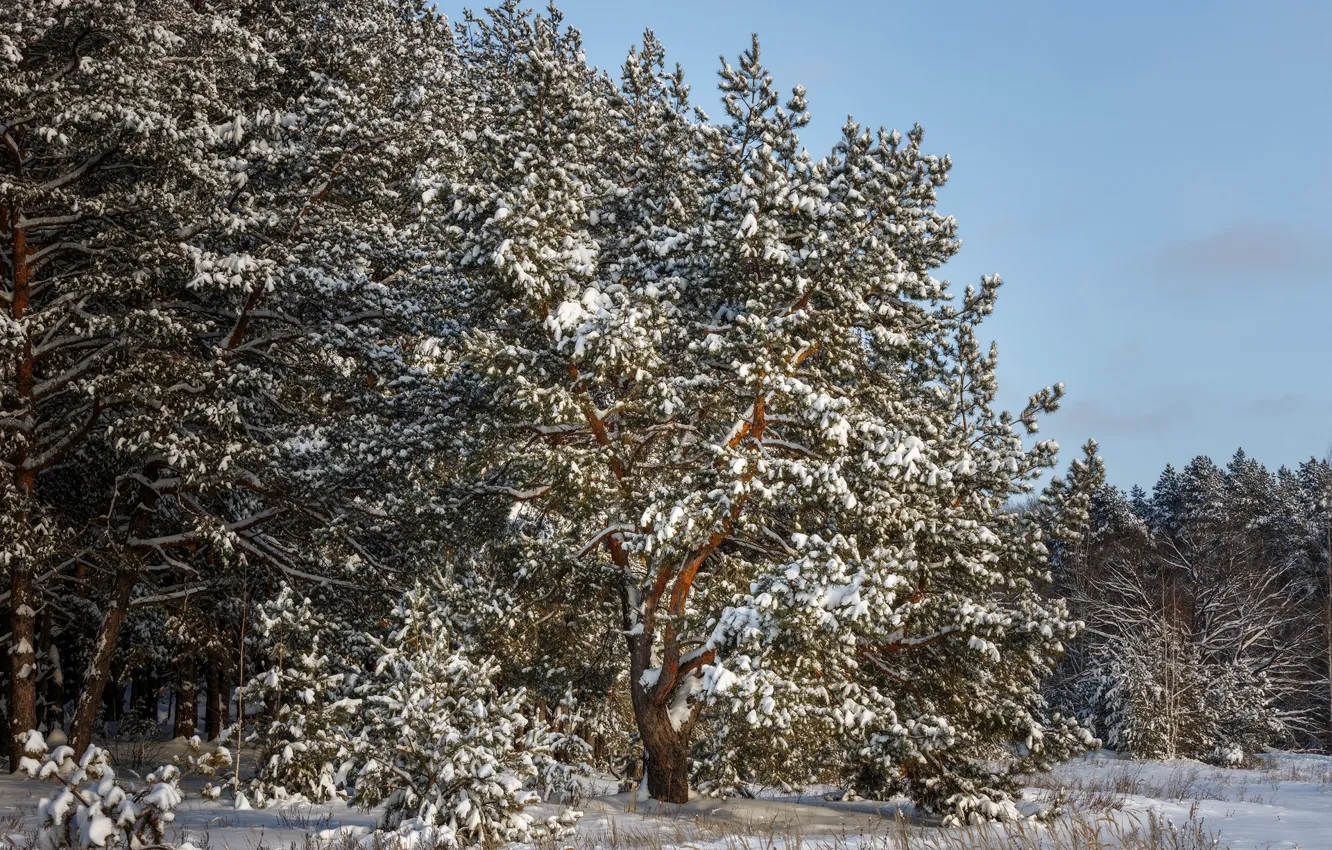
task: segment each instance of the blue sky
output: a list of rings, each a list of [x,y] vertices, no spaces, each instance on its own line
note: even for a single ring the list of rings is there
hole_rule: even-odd
[[[721,53],[733,59],[757,30],[766,63],[783,89],[804,83],[814,117],[804,139],[814,154],[828,150],[848,113],[867,125],[925,126],[927,149],[952,155],[956,164],[939,206],[959,219],[964,250],[944,271],[957,287],[997,271],[1006,281],[996,316],[982,329],[1000,345],[1002,400],[1018,409],[1030,392],[1060,379],[1069,387],[1067,404],[1041,430],[1063,446],[1066,460],[1088,436],[1099,439],[1112,483],[1152,485],[1162,467],[1203,453],[1222,463],[1240,446],[1271,467],[1324,455],[1332,444],[1332,3],[1068,2],[727,2],[723,0],[563,0],[566,21],[583,32],[590,63],[615,69],[646,26],[653,29],[693,83],[695,102],[719,117],[714,73]],[[445,1],[439,7],[455,18],[464,4]]]

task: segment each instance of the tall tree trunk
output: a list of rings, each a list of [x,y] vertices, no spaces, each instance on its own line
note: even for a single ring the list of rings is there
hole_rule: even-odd
[[[9,738],[7,750],[11,772],[17,771],[25,734],[37,726],[35,681],[36,663],[34,642],[36,621],[35,564],[31,541],[23,541],[29,545],[11,564],[10,609],[10,681],[8,714]],[[25,329],[14,373],[15,388],[20,407],[19,439],[10,460],[16,489],[26,503],[32,496],[37,475],[29,454],[35,449],[37,412],[34,408],[34,361],[31,340]],[[23,215],[19,209],[9,209],[4,223],[11,241],[12,292],[10,298],[10,312],[14,323],[22,323],[27,315],[30,295],[30,267],[26,228],[19,226]],[[30,506],[21,506],[20,526],[26,530],[31,526]],[[16,167],[22,171],[21,160]]]
[[[205,735],[208,741],[215,741],[220,737],[223,724],[223,696],[222,691],[223,685],[219,661],[214,660],[209,663],[208,670],[205,722]]]
[[[231,714],[232,696],[235,685],[235,679],[234,670],[229,662],[221,670],[221,686],[219,695],[221,702],[221,718],[223,727],[231,723]]]
[[[133,677],[132,706],[134,716],[138,720],[151,725],[155,728],[158,720],[158,711],[160,698],[161,682],[158,676],[151,672],[141,670]]]
[[[136,560],[118,565],[112,590],[95,644],[95,652],[78,699],[71,727],[71,745],[77,754],[84,752],[91,741],[102,693],[110,677],[110,671],[122,625],[134,590],[140,578],[140,567]],[[127,525],[128,537],[138,539],[146,537],[157,508],[158,492],[153,485],[167,466],[165,459],[153,459],[146,466],[144,480],[139,489],[139,501],[131,512]],[[154,700],[152,718],[156,719],[156,704]]]
[[[197,665],[194,658],[186,658],[179,663],[175,688],[176,696],[176,712],[173,738],[183,737],[188,738],[195,734],[197,717]]]
[[[83,753],[90,744],[103,692],[110,677],[111,664],[116,650],[120,629],[126,615],[131,595],[139,577],[138,570],[127,566],[117,570],[114,586],[95,643],[96,648],[76,704],[74,716],[71,726],[70,743],[76,753]]]
[[[104,716],[107,722],[116,722],[120,720],[124,699],[122,683],[118,681],[110,681],[103,694],[103,706]],[[78,693],[82,693],[81,687]]]
[[[39,619],[38,636],[36,691],[39,696],[39,724],[47,724],[51,713],[49,681],[53,675],[58,675],[52,663],[53,647],[53,619],[48,605]],[[57,727],[47,725],[47,731]]]
[[[666,693],[658,692],[655,686],[644,683],[644,674],[651,660],[654,635],[640,628],[638,633],[627,636],[630,656],[630,689],[636,724],[641,737],[646,755],[645,771],[649,795],[659,802],[679,804],[687,803],[689,798],[688,767],[688,746],[698,709],[688,710],[677,729],[672,722],[669,709],[675,690],[685,685],[684,676]]]

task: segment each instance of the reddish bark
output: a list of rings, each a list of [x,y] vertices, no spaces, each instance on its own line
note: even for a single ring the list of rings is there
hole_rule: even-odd
[[[678,730],[673,726],[666,706],[650,701],[640,708],[636,692],[634,701],[636,719],[647,756],[646,767],[648,790],[651,797],[661,802],[681,804],[689,801],[688,751],[689,738],[695,721],[693,711]]]

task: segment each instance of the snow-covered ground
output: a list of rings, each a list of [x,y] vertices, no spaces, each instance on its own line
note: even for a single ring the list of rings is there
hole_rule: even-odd
[[[1177,824],[1199,821],[1207,832],[1220,836],[1220,846],[1241,850],[1252,848],[1301,848],[1305,850],[1332,850],[1332,756],[1277,753],[1261,755],[1250,769],[1222,769],[1192,761],[1138,762],[1115,758],[1113,754],[1097,753],[1063,765],[1038,783],[1046,787],[1029,789],[1028,797],[1034,800],[1050,800],[1054,787],[1066,787],[1071,808],[1103,812],[1107,806],[1120,806],[1109,812],[1122,822],[1127,818],[1145,818],[1150,811]]]
[[[799,846],[828,850],[897,850],[906,838],[921,848],[1034,847],[1037,835],[1049,847],[1117,846],[1136,829],[1145,834],[1153,817],[1220,838],[1218,846],[1242,850],[1332,850],[1332,757],[1285,754],[1265,755],[1248,769],[1221,769],[1191,761],[1134,762],[1099,753],[1069,763],[1034,781],[1022,810],[1032,815],[1062,796],[1066,813],[1052,827],[1031,822],[1003,831],[945,830],[904,802],[830,801],[824,794],[760,795],[759,799],[698,799],[684,806],[660,806],[649,801],[632,804],[628,795],[602,793],[579,805],[584,814],[573,846],[581,850],[663,850],[676,847],[691,850],[763,850]],[[260,810],[235,810],[226,799],[211,803],[190,792],[167,838],[173,843],[189,842],[202,850],[251,850],[313,847],[338,834],[369,832],[377,815],[342,805],[285,804]],[[37,801],[52,791],[50,783],[0,776],[0,827],[14,845],[23,846],[31,832]],[[1088,830],[1095,830],[1105,845],[1087,844]],[[1175,846],[1145,842],[1133,847]],[[182,783],[193,793],[200,783]],[[593,793],[610,789],[603,783]]]

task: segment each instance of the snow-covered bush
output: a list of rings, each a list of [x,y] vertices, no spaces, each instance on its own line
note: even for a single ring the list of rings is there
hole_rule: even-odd
[[[540,799],[528,786],[538,777],[536,758],[548,749],[543,737],[528,728],[523,690],[500,694],[496,681],[501,669],[495,659],[474,660],[456,641],[447,615],[435,593],[421,588],[408,592],[392,614],[392,627],[376,644],[381,656],[357,691],[364,699],[361,728],[353,746],[361,766],[355,778],[355,803],[367,807],[385,805],[380,827],[385,830],[445,830],[463,847],[567,835],[578,815],[572,811],[539,823],[523,809]]]
[[[526,699],[529,735],[537,744],[531,753],[536,774],[532,785],[544,801],[575,806],[587,796],[589,778],[593,772],[593,747],[584,736],[590,725],[580,710],[580,701],[571,689],[566,689],[564,696],[551,708],[537,704],[530,696]]]
[[[210,752],[206,752],[203,748],[203,744],[198,734],[188,738],[187,745],[188,749],[183,762],[184,766],[183,773],[206,777],[215,777],[221,769],[233,766],[234,763],[229,749],[224,746],[217,746]]]
[[[92,745],[76,763],[71,747],[60,746],[48,752],[40,733],[30,732],[24,744],[25,755],[19,769],[32,778],[52,779],[62,786],[38,804],[38,849],[42,850],[102,848],[106,850],[134,850],[163,843],[167,825],[174,819],[173,809],[184,800],[178,784],[182,772],[174,765],[164,766],[144,777],[142,784],[123,782],[117,778],[105,750]]]
[[[298,596],[284,583],[277,597],[258,610],[260,642],[269,666],[254,679],[247,691],[258,694],[265,707],[265,715],[248,740],[259,748],[258,773],[251,786],[251,800],[260,807],[271,800],[299,798],[322,803],[344,793],[345,775],[352,765],[349,743],[350,730],[356,723],[360,702],[345,691],[355,684],[355,678],[338,669],[325,649],[329,626],[309,598]]]
[[[1275,709],[1271,691],[1264,675],[1253,671],[1243,664],[1235,663],[1223,665],[1209,665],[1206,694],[1212,748],[1206,755],[1208,760],[1224,766],[1239,766],[1252,754],[1282,737],[1285,730]]]

